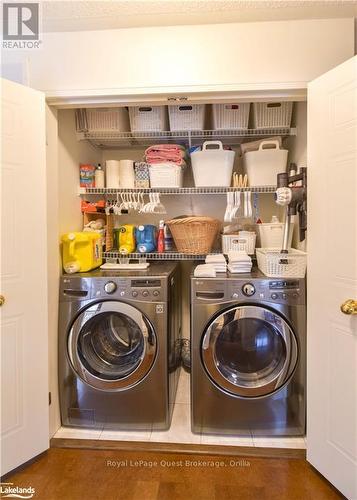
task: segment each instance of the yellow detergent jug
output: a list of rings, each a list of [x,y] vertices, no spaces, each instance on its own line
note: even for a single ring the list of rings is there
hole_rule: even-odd
[[[128,254],[134,252],[136,248],[135,233],[135,226],[131,224],[127,224],[129,225],[124,225],[119,228],[119,252],[122,254]]]
[[[85,272],[98,267],[102,264],[102,240],[101,235],[95,232],[71,232],[63,235],[61,239],[63,246],[63,267],[66,273]]]

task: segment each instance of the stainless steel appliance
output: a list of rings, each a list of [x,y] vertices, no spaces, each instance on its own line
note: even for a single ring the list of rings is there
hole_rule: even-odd
[[[168,263],[153,264],[145,271],[96,271],[74,275],[66,275],[61,278],[59,318],[59,388],[62,426],[101,427],[120,429],[165,429],[169,428],[179,373],[181,316],[180,307],[180,279],[177,265]]]
[[[257,270],[251,274],[238,276],[229,275],[215,278],[191,278],[191,386],[192,406],[191,411],[193,432],[244,435],[252,432],[256,435],[275,436],[303,435],[305,431],[306,327],[305,296],[305,279],[270,279]]]

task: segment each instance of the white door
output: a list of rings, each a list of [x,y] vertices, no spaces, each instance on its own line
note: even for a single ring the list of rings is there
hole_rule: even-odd
[[[349,499],[357,500],[357,315],[342,313],[340,306],[348,299],[357,300],[357,56],[311,82],[308,89],[308,308],[307,434],[307,460],[318,470],[339,490]]]
[[[45,153],[45,99],[42,93],[9,81],[1,80],[1,108],[2,112],[1,127],[2,148],[0,178],[1,196],[1,223],[0,294],[6,299],[0,308],[1,335],[1,475],[6,473],[47,449],[49,444],[48,401],[47,279],[46,184]]]

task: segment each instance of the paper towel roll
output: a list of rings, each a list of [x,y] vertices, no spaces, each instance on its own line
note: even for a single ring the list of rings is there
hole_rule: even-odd
[[[125,188],[134,188],[135,186],[135,181],[134,162],[131,160],[120,160],[119,173],[120,183],[120,187]]]
[[[106,187],[109,188],[119,188],[120,185],[119,180],[120,166],[120,162],[117,160],[107,160],[106,163]]]

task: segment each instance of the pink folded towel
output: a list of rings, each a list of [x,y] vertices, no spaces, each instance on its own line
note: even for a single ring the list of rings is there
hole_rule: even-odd
[[[150,146],[145,152],[145,156],[146,162],[152,164],[165,162],[169,161],[174,163],[178,165],[185,165],[184,159],[186,155],[186,151],[184,147],[179,145],[173,144],[162,144]]]

